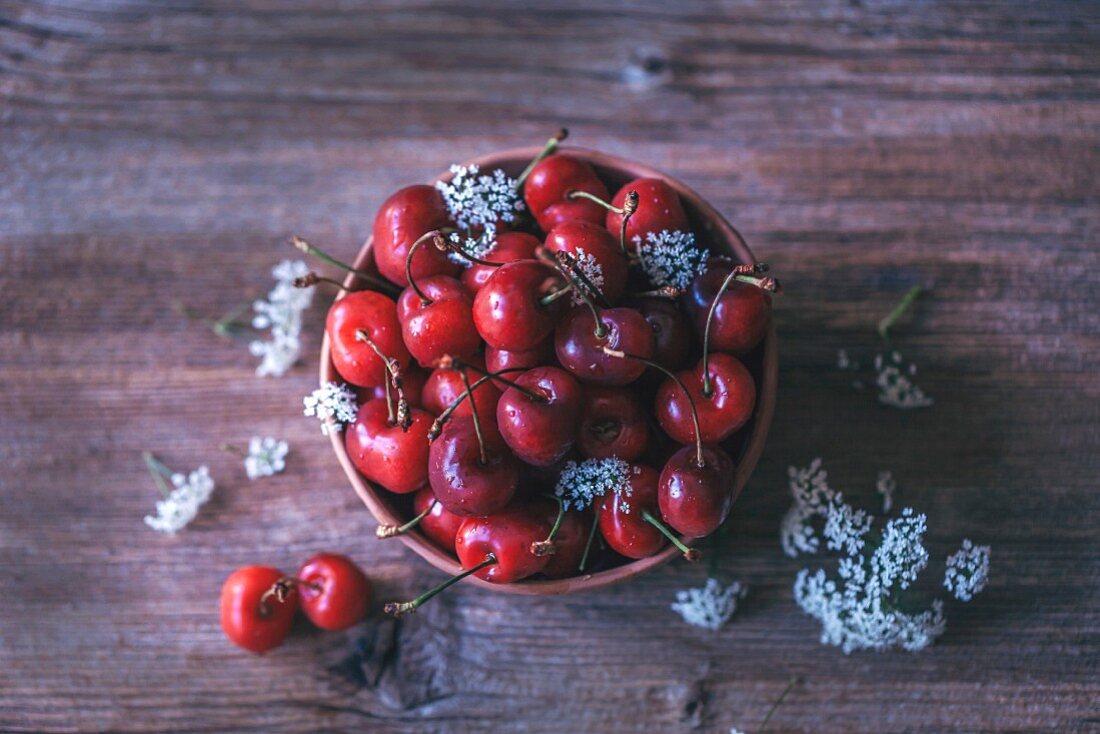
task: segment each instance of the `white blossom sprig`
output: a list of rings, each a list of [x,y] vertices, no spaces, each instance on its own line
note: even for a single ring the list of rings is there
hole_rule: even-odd
[[[582,247],[578,247],[572,254],[571,263],[589,282],[579,287],[585,287],[589,284],[602,295],[605,279],[602,266],[595,256],[588,252]],[[584,304],[584,298],[578,293],[578,288],[573,288],[570,292],[571,305],[579,306]]]
[[[146,525],[159,532],[174,534],[188,525],[197,515],[199,510],[209,499],[215,487],[215,483],[209,474],[208,467],[204,465],[186,475],[172,471],[150,453],[144,452],[143,458],[163,495],[162,499],[156,503],[156,514],[145,516],[144,521]],[[170,488],[165,480],[171,483]]]
[[[934,404],[933,399],[925,394],[923,390],[913,382],[912,377],[916,375],[916,366],[911,363],[906,366],[899,352],[893,351],[888,354],[875,355],[874,364],[876,375],[875,383],[878,388],[878,399],[881,404],[901,409],[911,409],[928,407]]]
[[[984,589],[988,579],[991,551],[990,547],[974,545],[968,538],[963,540],[961,548],[947,559],[944,583],[945,588],[961,601],[969,601]]]
[[[582,510],[590,506],[599,498],[611,493],[617,493],[622,497],[629,497],[631,493],[629,478],[632,471],[636,473],[638,470],[625,461],[613,457],[601,459],[588,459],[581,462],[569,461],[562,470],[555,488],[555,495],[561,499],[565,510]],[[620,507],[625,513],[630,511],[629,504],[620,500]]]
[[[654,285],[658,287],[670,287],[682,290],[686,289],[696,277],[706,272],[708,259],[711,253],[705,248],[696,246],[694,233],[677,230],[663,230],[659,232],[647,232],[644,241],[639,234],[632,238],[642,268]]]
[[[725,586],[716,578],[710,576],[702,587],[684,590],[677,592],[676,601],[672,603],[670,608],[682,617],[685,622],[691,625],[714,631],[724,626],[736,612],[739,600],[743,599],[747,593],[747,588],[737,581]]]
[[[344,425],[355,420],[358,410],[355,394],[345,385],[334,382],[327,382],[303,398],[303,415],[318,418],[321,423],[321,432],[325,435],[339,432]]]
[[[285,458],[289,449],[288,443],[284,440],[279,440],[272,437],[253,436],[250,440],[244,461],[247,477],[252,480],[282,472],[286,467]]]
[[[491,227],[495,228],[498,222],[513,223],[517,214],[525,209],[525,205],[517,190],[516,180],[510,177],[501,169],[496,169],[488,174],[481,174],[478,165],[463,166],[455,164],[449,168],[453,175],[449,182],[438,181],[435,186],[442,196],[446,207],[452,219],[459,228],[468,231]]]
[[[296,279],[305,277],[310,271],[308,265],[303,261],[283,260],[272,269],[272,275],[276,282],[274,287],[268,294],[266,300],[258,300],[253,304],[254,316],[252,322],[253,327],[260,330],[271,329],[270,341],[256,339],[249,344],[250,354],[262,359],[256,370],[257,376],[282,376],[294,365],[300,356],[301,346],[302,313],[312,304],[313,288],[298,288],[293,284]]]

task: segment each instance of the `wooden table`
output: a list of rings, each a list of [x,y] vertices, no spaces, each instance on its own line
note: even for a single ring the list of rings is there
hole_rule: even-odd
[[[0,723],[2,731],[531,731],[654,732],[755,730],[790,677],[799,679],[767,730],[859,732],[1096,731],[1100,726],[1100,493],[1100,208],[1100,5],[1082,2],[531,3],[337,2],[4,2],[0,1]],[[321,548],[349,553],[371,572],[381,601],[405,597],[441,577],[397,543],[374,540],[374,522],[350,489],[315,423],[300,416],[301,396],[313,388],[324,303],[308,312],[306,360],[285,379],[256,379],[248,350],[189,323],[173,309],[180,302],[215,316],[264,292],[293,232],[351,258],[385,195],[476,153],[539,142],[563,123],[576,143],[644,160],[689,182],[732,218],[788,287],[777,309],[782,361],[779,410],[765,456],[734,512],[719,571],[752,587],[736,621],[717,634],[685,626],[668,608],[676,590],[702,584],[707,569],[676,562],[631,584],[582,597],[516,598],[461,587],[400,624],[376,616],[347,634],[322,634],[301,626],[286,646],[262,659],[230,647],[218,627],[216,600],[222,579],[237,565],[258,561],[289,568]],[[782,556],[776,527],[787,506],[786,469],[822,455],[837,488],[871,506],[877,471],[893,470],[904,502],[930,514],[930,547],[941,556],[966,536],[994,546],[990,588],[971,605],[949,604],[947,634],[923,653],[844,654],[818,643],[819,627],[792,603],[793,575],[810,561]],[[834,366],[840,347],[866,363],[879,346],[874,323],[914,284],[932,289],[896,333],[936,406],[908,413],[883,408]],[[208,463],[220,486],[198,521],[174,539],[142,526],[157,494],[139,456],[145,449],[181,469]],[[293,448],[286,474],[253,484],[220,445],[258,433],[288,438]]]

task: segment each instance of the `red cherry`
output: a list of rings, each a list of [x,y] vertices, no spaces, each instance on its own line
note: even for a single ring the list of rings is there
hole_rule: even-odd
[[[491,262],[506,264],[517,260],[532,259],[537,248],[541,243],[537,238],[532,235],[521,232],[505,232],[497,235],[494,244],[480,259]],[[461,279],[463,283],[471,293],[476,293],[495,271],[497,267],[473,263],[462,274]]]
[[[374,291],[359,291],[350,293],[333,303],[327,316],[326,331],[330,339],[332,364],[345,381],[358,386],[371,387],[383,384],[387,379],[386,367],[381,357],[366,343],[357,338],[356,333],[362,329],[381,351],[394,360],[403,368],[409,364],[410,356],[402,339],[394,301]]]
[[[597,203],[583,199],[568,199],[568,193],[575,191],[586,192],[606,201],[608,190],[588,163],[566,155],[559,154],[549,156],[537,164],[525,181],[524,190],[525,202],[544,232],[564,222],[576,220],[602,224],[605,218],[605,209]]]
[[[403,389],[406,395],[406,399],[410,407],[422,407],[421,396],[426,382],[429,376],[428,372],[417,367],[411,365],[400,370],[400,377]],[[386,392],[386,382],[369,387],[360,387],[356,389],[358,401],[361,405],[369,400],[384,400]]]
[[[497,561],[476,572],[477,577],[495,583],[511,583],[528,577],[543,570],[548,562],[548,556],[536,556],[531,551],[532,544],[545,538],[550,529],[550,524],[536,506],[526,503],[515,503],[490,516],[467,519],[460,528],[456,541],[456,553],[464,568],[469,569],[483,562],[491,554]]]
[[[575,441],[582,400],[582,390],[578,382],[567,372],[557,367],[539,367],[520,374],[514,381],[516,385],[505,390],[497,405],[497,422],[503,439],[521,461],[537,466],[547,466],[562,458],[569,450]]]
[[[427,185],[414,185],[399,190],[383,203],[375,218],[373,228],[373,253],[379,272],[389,280],[403,287],[407,286],[406,261],[410,246],[420,237],[430,231],[452,225],[441,195],[434,187]],[[412,276],[417,279],[438,274],[457,275],[462,266],[451,261],[444,252],[430,247],[422,247],[415,253],[412,265]]]
[[[424,409],[435,416],[439,416],[453,403],[465,394],[466,390],[460,370],[456,369],[437,368],[431,373],[426,382],[422,394],[422,402]],[[496,405],[502,392],[493,380],[486,380],[473,390],[478,413],[483,422],[496,422]],[[470,400],[462,400],[454,410],[454,416],[471,415]],[[475,357],[468,361],[475,367],[481,366],[480,359]]]
[[[484,516],[498,511],[506,505],[514,494],[519,481],[519,465],[503,442],[494,422],[481,423],[485,454],[484,461],[472,416],[453,417],[445,424],[439,437],[431,443],[427,469],[430,483],[437,499],[448,511],[461,516]]]
[[[410,410],[412,422],[407,432],[389,420],[388,408],[384,400],[371,400],[361,406],[355,420],[345,431],[346,450],[353,464],[367,479],[395,493],[404,494],[414,492],[426,484],[428,480],[427,466],[429,445],[427,436],[433,419],[425,410],[414,408]]]
[[[549,293],[560,287],[560,280],[552,268],[535,260],[519,260],[498,268],[476,294],[473,306],[473,319],[478,331],[487,344],[498,349],[513,351],[522,351],[534,348],[551,334],[565,308],[560,298],[544,305],[541,300]]]
[[[335,631],[347,629],[365,618],[370,606],[372,593],[371,584],[360,568],[346,556],[322,552],[312,557],[300,568],[294,581],[302,610],[315,625],[324,630]]]
[[[616,303],[625,290],[628,273],[628,263],[622,253],[620,244],[602,225],[581,221],[568,221],[557,226],[548,233],[544,246],[550,251],[556,253],[568,253],[581,259],[582,271],[588,274],[583,262],[586,256],[590,256],[598,266],[603,283],[595,283],[608,303]]]
[[[541,572],[550,579],[567,578],[577,575],[591,532],[594,520],[592,513],[587,511],[568,511],[563,514],[561,522],[552,540],[553,553],[548,556],[548,562]],[[539,508],[550,527],[555,523],[558,513],[558,504],[541,498],[534,501],[535,506]]]
[[[652,330],[640,312],[626,307],[606,309],[599,311],[603,334],[597,334],[595,317],[587,306],[579,306],[570,311],[558,326],[555,333],[555,348],[557,357],[562,366],[585,382],[610,385],[625,385],[639,378],[647,367],[640,361],[616,358],[604,353],[604,348],[628,352],[647,359],[652,356],[655,342]]]
[[[628,244],[633,243],[635,236],[644,241],[646,233],[667,230],[691,231],[690,225],[679,196],[666,181],[656,178],[639,178],[624,185],[616,194],[610,203],[617,208],[622,208],[630,191],[636,191],[639,197],[638,207],[635,212],[628,220],[626,230],[626,240]],[[605,223],[608,230],[616,233],[620,231],[623,215],[609,209],[606,213]]]
[[[765,336],[771,319],[772,298],[769,291],[751,284],[736,281],[731,283],[716,304],[710,332],[710,350],[718,352],[724,352],[738,356],[743,356],[753,349]],[[704,336],[709,312],[717,294],[730,270],[730,263],[715,257],[708,261],[708,270],[694,280],[685,296],[685,307],[701,340]]]
[[[455,541],[459,528],[466,518],[448,511],[436,498],[430,487],[425,487],[416,493],[413,498],[413,511],[415,515],[419,516],[427,511],[418,525],[422,532],[434,543],[441,548],[452,553],[455,553]]]
[[[553,353],[553,341],[548,338],[529,350],[511,351],[503,350],[487,345],[485,351],[485,367],[492,372],[500,372],[504,370],[521,369],[530,369],[547,363]]]
[[[472,313],[472,296],[458,280],[445,276],[433,276],[416,280],[416,290],[411,286],[402,293],[397,304],[397,315],[402,327],[402,336],[409,351],[423,367],[429,367],[444,354],[465,357],[476,354],[482,341],[474,325]]]
[[[658,499],[658,472],[648,466],[636,465],[629,476],[628,485],[629,491],[609,493],[603,497],[598,507],[598,520],[600,532],[610,547],[619,554],[635,560],[655,555],[668,541],[658,528],[643,518],[644,511],[656,516],[659,512]]]
[[[668,369],[677,370],[686,362],[691,346],[690,327],[682,312],[675,303],[659,298],[642,298],[637,301],[635,307],[640,311],[654,333],[655,341],[653,360]]]
[[[289,634],[298,605],[297,595],[292,595],[283,602],[277,601],[272,595],[264,596],[283,575],[279,570],[266,566],[252,565],[237,569],[226,580],[222,588],[220,602],[220,620],[223,631],[234,644],[256,653],[263,653],[281,645]]]
[[[628,389],[615,387],[590,386],[585,389],[585,399],[577,441],[581,453],[588,458],[607,458],[616,457],[628,462],[640,457],[647,447],[649,429],[642,405],[635,393]]]
[[[709,356],[710,395],[706,394],[703,381],[703,360],[692,370],[677,373],[690,393],[698,412],[702,442],[720,443],[745,424],[751,416],[755,405],[756,389],[752,376],[739,360],[726,354],[714,353]],[[660,425],[673,440],[683,444],[692,443],[695,439],[690,406],[682,389],[672,379],[666,379],[657,390],[655,411]]]
[[[708,535],[715,530],[725,521],[733,502],[732,486],[735,464],[725,452],[717,446],[704,444],[702,448],[703,464],[699,466],[696,446],[685,446],[670,457],[660,475],[658,483],[658,502],[662,518],[674,529],[685,536],[696,538]]]

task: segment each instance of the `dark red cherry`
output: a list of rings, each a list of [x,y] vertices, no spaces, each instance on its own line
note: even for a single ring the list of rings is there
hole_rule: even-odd
[[[461,525],[465,518],[450,512],[437,500],[431,487],[424,487],[413,496],[413,516],[419,516],[431,507],[430,511],[425,515],[418,525],[421,531],[435,544],[444,550],[454,553],[456,536]]]
[[[734,281],[718,300],[710,332],[710,350],[743,356],[753,349],[764,337],[770,324],[772,304],[771,293],[752,284]],[[707,271],[693,281],[688,292],[684,297],[685,306],[699,339],[703,339],[708,315],[716,294],[730,271],[731,266],[728,261],[712,258],[708,263]]]
[[[453,403],[467,392],[459,369],[438,368],[431,373],[426,382],[422,394],[422,402],[424,409],[435,416],[439,416]],[[474,400],[481,422],[496,423],[496,406],[501,394],[501,388],[490,378],[473,389]],[[453,414],[459,416],[471,414],[470,400],[466,399],[459,403]],[[473,369],[466,374],[468,380],[472,386],[480,380],[481,375]],[[475,367],[481,366],[480,358],[474,357],[468,361]]]
[[[547,249],[555,253],[568,253],[578,258],[582,270],[587,276],[592,266],[584,264],[589,256],[598,267],[599,278],[590,277],[608,302],[613,304],[617,302],[624,292],[628,274],[628,262],[622,253],[620,243],[602,225],[581,221],[570,221],[558,225],[548,233],[545,243]]]
[[[531,544],[544,539],[551,527],[543,512],[529,503],[515,503],[488,517],[469,518],[460,527],[456,540],[456,553],[463,567],[469,569],[481,564],[491,555],[497,560],[476,573],[479,578],[496,583],[509,583],[521,580],[541,571],[547,566],[549,556],[536,556],[531,551]]]
[[[630,388],[596,386],[586,387],[584,404],[577,442],[579,450],[585,457],[601,459],[615,457],[629,462],[641,456],[647,446],[649,430],[643,407],[637,395]]]
[[[485,366],[489,371],[494,372],[511,369],[529,369],[546,364],[550,361],[553,353],[553,341],[548,338],[531,349],[518,351],[501,350],[491,346],[487,345],[485,351]]]
[[[372,249],[379,272],[389,280],[403,287],[407,286],[406,261],[410,246],[420,237],[432,230],[452,226],[441,195],[434,187],[427,185],[414,185],[399,190],[383,203],[374,220]],[[448,259],[447,254],[433,247],[420,247],[414,255],[411,268],[414,279],[440,274],[457,276],[462,266]]]
[[[578,575],[580,563],[587,545],[594,518],[589,510],[582,511],[566,511],[562,517],[562,521],[553,539],[554,554],[549,555],[547,564],[541,572],[550,579],[566,578]],[[540,509],[551,528],[557,519],[558,509],[557,503],[538,497],[534,502]]]
[[[324,630],[333,631],[348,629],[363,619],[369,610],[372,596],[371,584],[360,568],[346,556],[329,553],[320,553],[312,557],[300,568],[294,581],[302,610],[314,625]]]
[[[631,559],[640,559],[654,555],[667,544],[667,540],[657,527],[644,519],[644,511],[659,517],[658,490],[659,472],[647,466],[636,465],[629,476],[628,485],[629,491],[609,493],[603,497],[597,507],[597,513],[600,532],[609,546],[618,553]]]
[[[531,172],[524,184],[524,195],[526,203],[542,230],[547,232],[559,224],[569,221],[584,221],[602,225],[605,218],[605,209],[598,203],[584,199],[568,199],[568,193],[575,191],[586,192],[606,201],[608,197],[607,189],[589,164],[576,158],[561,154],[556,154],[543,159]]]
[[[633,354],[646,359],[651,358],[654,348],[654,334],[641,313],[633,309],[623,307],[600,310],[600,322],[604,331],[603,335],[596,335],[596,322],[591,309],[586,306],[578,306],[568,313],[555,331],[555,351],[560,364],[584,382],[609,385],[624,385],[634,381],[645,371],[646,365],[639,360],[618,358],[607,355],[602,349],[608,348]]]
[[[582,389],[576,379],[563,369],[546,366],[530,370],[514,378],[514,382],[534,395],[522,391],[513,386],[505,390],[497,405],[497,422],[501,434],[508,446],[521,461],[537,466],[548,466],[562,458],[574,444],[582,402]]]
[[[422,407],[421,397],[425,383],[428,379],[429,373],[415,366],[411,365],[402,369],[400,375],[401,383],[410,407]],[[356,389],[359,404],[364,403],[369,400],[384,400],[386,392],[386,382],[369,387],[360,387]],[[391,396],[396,399],[392,392],[391,387]]]
[[[473,322],[472,309],[472,296],[458,280],[442,275],[417,280],[417,285],[430,302],[424,302],[411,286],[400,295],[397,307],[397,314],[402,326],[402,336],[408,350],[422,367],[430,367],[435,361],[444,356],[467,357],[476,354],[482,342]]]
[[[536,248],[541,244],[537,238],[532,235],[521,232],[505,232],[497,235],[493,247],[478,258],[485,261],[499,263],[505,263],[521,260],[534,258]],[[497,267],[473,263],[462,273],[461,281],[471,293],[476,293],[495,271]]]
[[[410,409],[412,423],[407,432],[389,420],[388,408],[384,400],[371,400],[361,406],[355,420],[345,431],[345,441],[348,454],[353,464],[366,478],[390,491],[400,494],[411,493],[423,487],[428,482],[428,432],[433,419],[427,412],[416,408]]]
[[[519,480],[519,464],[508,450],[493,422],[480,424],[485,443],[486,461],[482,461],[480,446],[472,416],[454,416],[445,424],[440,436],[431,443],[427,469],[430,482],[436,498],[449,512],[466,517],[489,515],[502,509],[514,495]]]
[[[734,462],[722,448],[711,445],[703,445],[704,466],[699,466],[696,459],[696,446],[684,446],[669,458],[660,475],[658,483],[658,498],[661,515],[666,523],[681,534],[693,538],[709,535],[725,521],[733,502],[732,491],[735,467]]]
[[[627,222],[626,239],[628,246],[633,247],[635,236],[643,242],[647,233],[665,230],[691,231],[689,222],[678,194],[666,181],[656,178],[639,178],[624,185],[616,194],[611,203],[621,210],[629,192],[636,191],[640,197],[637,209]],[[622,215],[608,209],[605,221],[606,227],[610,232],[618,233],[621,227]]]
[[[720,443],[748,421],[755,405],[756,389],[752,376],[739,360],[726,354],[713,353],[709,356],[710,396],[704,393],[702,359],[693,370],[680,371],[678,375],[690,392],[699,416],[701,440],[706,443]],[[655,412],[661,426],[669,436],[679,443],[688,444],[695,440],[690,405],[682,389],[672,379],[667,379],[659,387],[655,402]]]
[[[356,338],[357,331],[363,330],[379,349],[403,368],[409,364],[410,356],[401,337],[401,326],[397,318],[395,302],[375,291],[359,291],[350,293],[333,303],[326,320],[326,331],[330,341],[330,352],[333,365],[342,378],[353,385],[368,387],[383,384],[388,377],[384,362],[368,344]]]
[[[691,338],[690,327],[681,310],[674,302],[659,298],[642,298],[637,300],[635,307],[640,311],[652,330],[655,338],[654,361],[670,370],[677,370],[687,361],[691,347]]]
[[[473,307],[473,317],[477,330],[489,346],[508,351],[522,351],[531,349],[551,335],[566,306],[561,297],[545,305],[542,300],[547,294],[561,286],[560,279],[552,268],[535,260],[519,260],[498,268],[476,294]]]

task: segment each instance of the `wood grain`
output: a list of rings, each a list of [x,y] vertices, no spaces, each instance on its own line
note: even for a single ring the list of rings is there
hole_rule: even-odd
[[[800,679],[767,731],[920,732],[1097,731],[1100,722],[1100,559],[1095,548],[1100,510],[1100,200],[1100,6],[1093,2],[454,3],[105,0],[97,3],[0,1],[0,591],[0,731],[610,731],[754,731],[791,675]],[[267,290],[267,272],[295,231],[350,258],[365,235],[375,208],[391,190],[475,154],[537,142],[564,123],[578,143],[642,160],[682,178],[729,216],[788,286],[776,316],[781,340],[780,404],[766,454],[734,511],[720,571],[753,587],[735,623],[715,635],[684,626],[667,608],[676,590],[702,582],[706,570],[675,563],[626,586],[563,599],[512,598],[461,587],[400,624],[377,617],[344,635],[299,629],[285,648],[259,659],[230,648],[219,631],[214,603],[222,579],[239,563],[266,562],[289,568],[320,548],[350,553],[377,579],[379,601],[402,597],[439,577],[400,545],[375,542],[372,522],[299,403],[316,381],[312,356],[283,380],[257,380],[247,350],[190,325],[172,309],[180,301],[216,315]],[[843,490],[871,504],[876,472],[893,469],[905,501],[930,514],[930,545],[941,554],[965,535],[995,547],[991,587],[971,605],[949,605],[947,635],[923,654],[843,654],[817,644],[817,628],[791,601],[790,582],[804,562],[785,559],[776,542],[787,467],[820,455]],[[914,283],[933,289],[896,334],[936,407],[908,414],[883,409],[833,367],[838,347],[867,362],[878,346],[873,323]],[[140,523],[156,496],[138,455],[147,448],[181,469],[209,462],[220,489],[195,524],[174,540],[155,536]],[[257,433],[281,435],[293,445],[287,474],[254,484],[218,445]],[[308,315],[306,354],[316,354],[325,309],[320,301]]]

